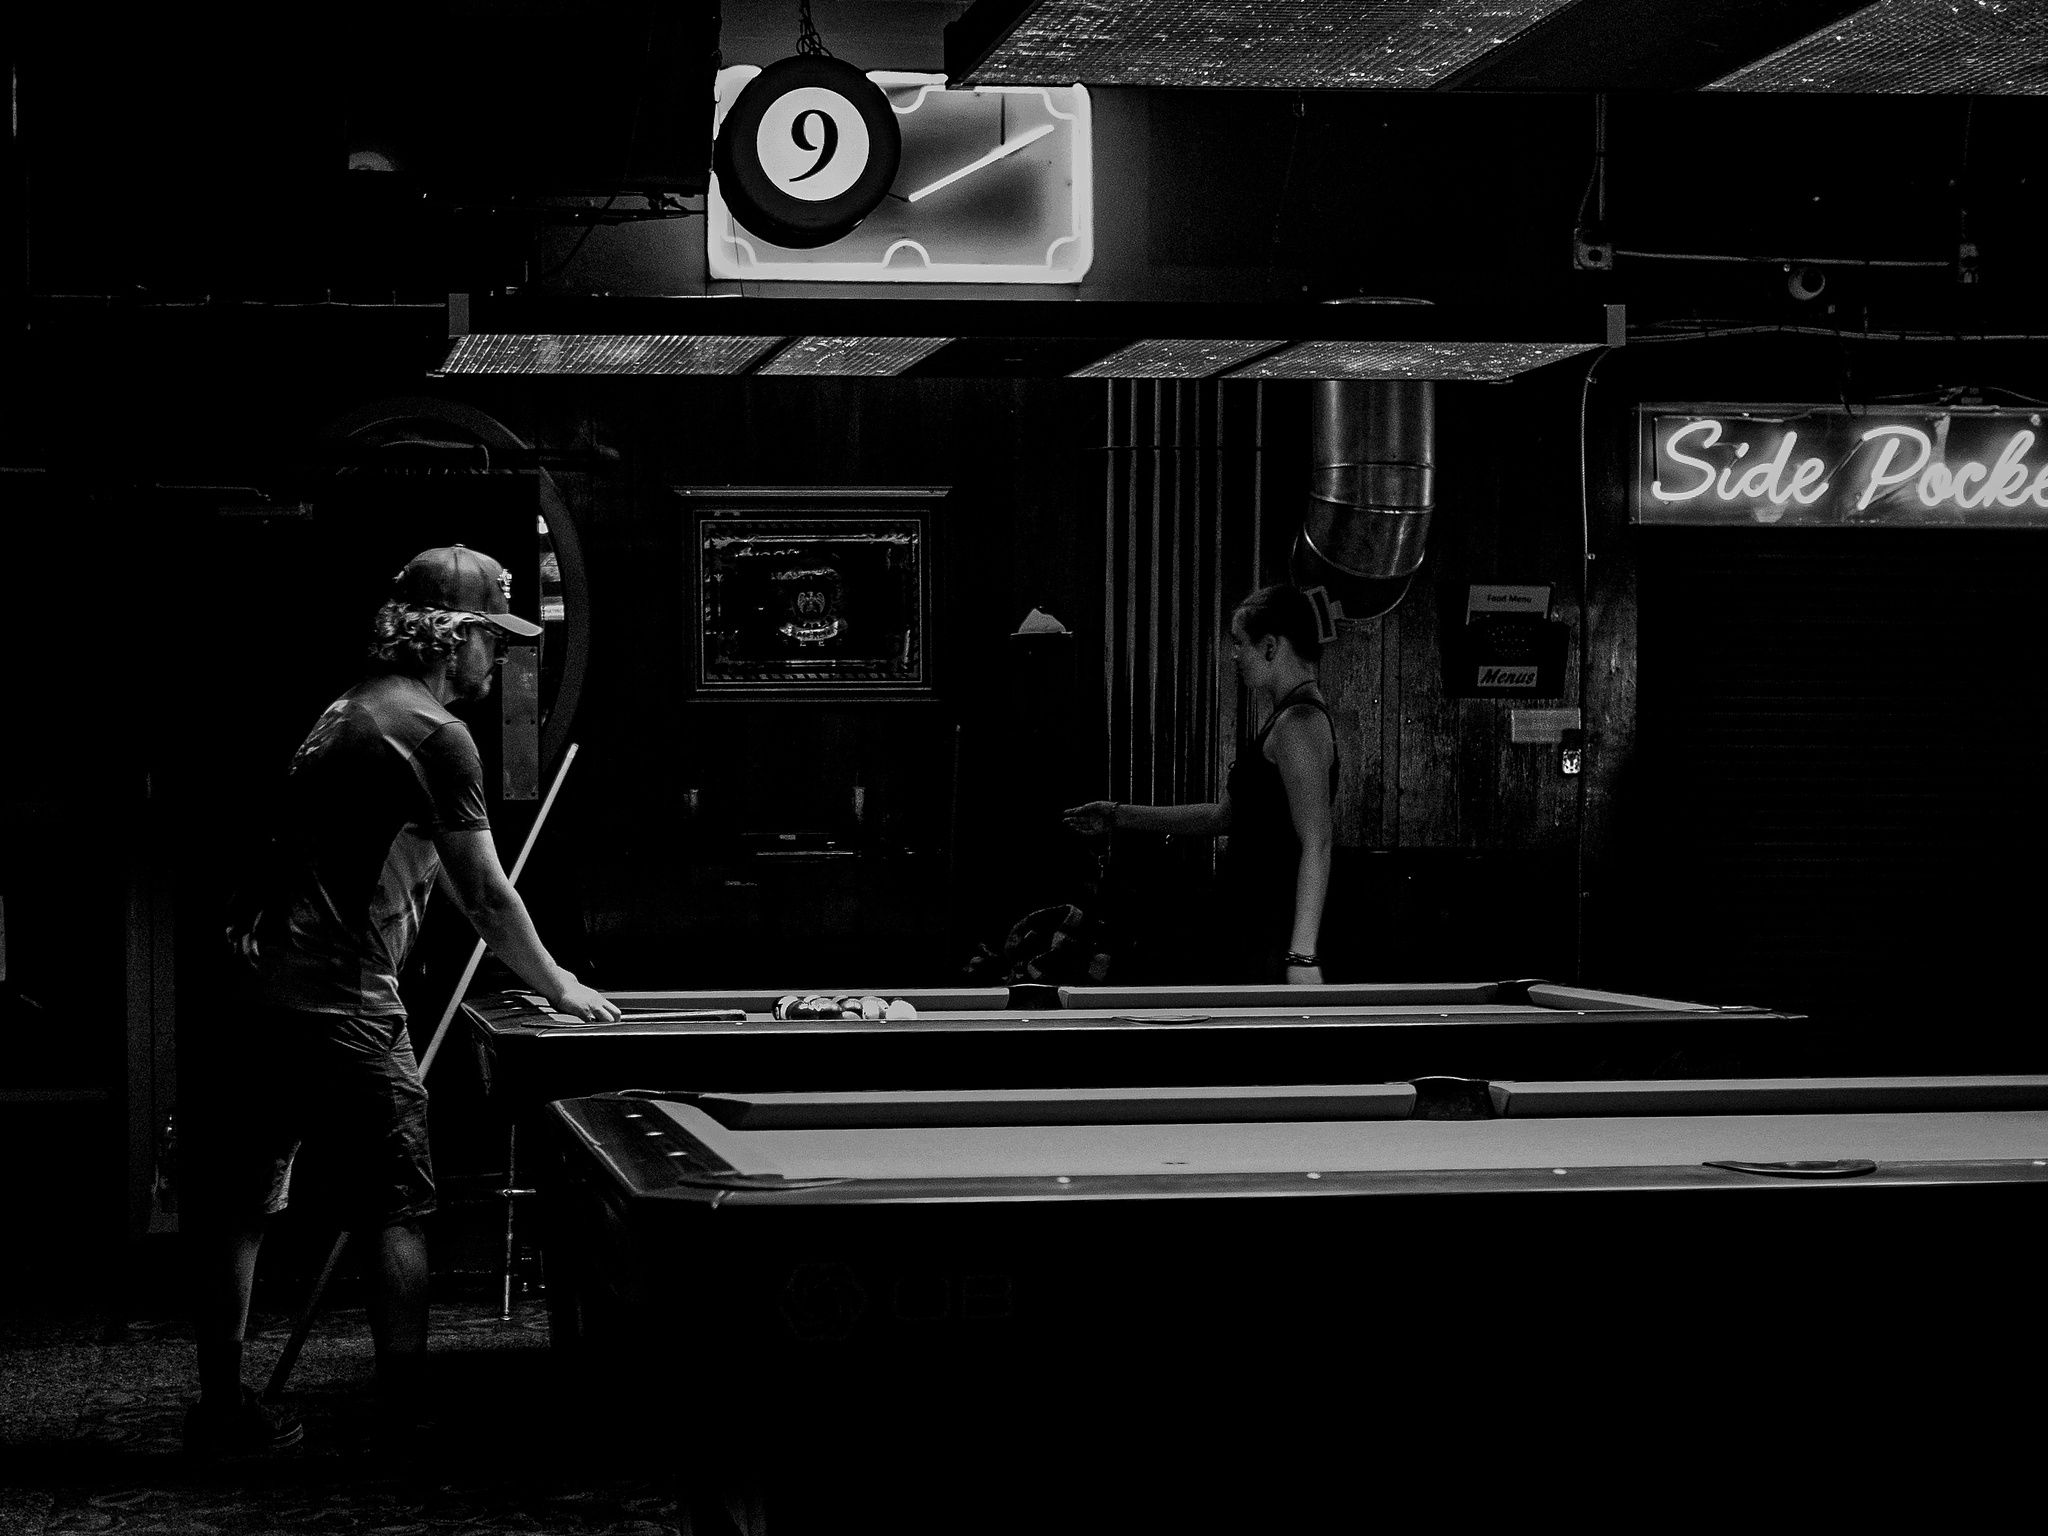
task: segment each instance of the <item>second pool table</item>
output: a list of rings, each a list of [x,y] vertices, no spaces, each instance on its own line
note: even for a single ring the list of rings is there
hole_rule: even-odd
[[[1442,1507],[1590,1506],[1665,1461],[1647,1497],[1697,1506],[1759,1467],[1814,1466],[1834,1488],[1896,1489],[1904,1456],[1926,1463],[1940,1434],[1967,1425],[1980,1461],[2001,1387],[2032,1379],[2043,1362],[2033,1311],[2036,1233],[2048,1206],[2048,1076],[1890,1079],[1492,1081],[1452,1119],[1418,1118],[1427,1095],[1405,1082],[1026,1090],[601,1095],[552,1107],[565,1157],[548,1192],[558,1322],[643,1412],[673,1415],[676,1464],[714,1507],[744,1506],[778,1534],[886,1522],[893,1531],[1359,1529],[1417,1495]]]
[[[488,1091],[520,1114],[556,1098],[631,1087],[813,1090],[1394,1080],[1421,1076],[1504,1077],[1712,1075],[1841,1069],[1800,1014],[1630,995],[1522,979],[1284,987],[1211,986],[910,989],[844,987],[836,991],[906,997],[919,1011],[912,1021],[773,1019],[776,989],[609,992],[627,1014],[618,1024],[584,1027],[528,993],[473,997],[464,1006]]]

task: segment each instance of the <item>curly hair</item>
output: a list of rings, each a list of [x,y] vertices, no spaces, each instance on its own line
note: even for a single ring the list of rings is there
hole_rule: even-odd
[[[424,675],[435,671],[463,643],[465,629],[476,622],[475,616],[464,612],[412,606],[395,599],[384,603],[373,619],[368,657],[378,669]]]

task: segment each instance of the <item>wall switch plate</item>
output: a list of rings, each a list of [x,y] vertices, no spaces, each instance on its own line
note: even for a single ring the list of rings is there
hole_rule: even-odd
[[[1562,733],[1559,744],[1559,765],[1561,773],[1567,776],[1574,776],[1582,773],[1584,752],[1584,731],[1573,727]]]

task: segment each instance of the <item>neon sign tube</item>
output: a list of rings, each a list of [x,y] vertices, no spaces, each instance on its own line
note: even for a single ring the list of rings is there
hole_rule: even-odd
[[[1938,436],[1921,426],[1892,420],[1846,436],[1818,410],[1798,419],[1813,426],[1821,452],[1803,446],[1800,430],[1772,423],[1725,420],[1717,417],[1660,418],[1654,447],[1659,475],[1646,487],[1649,501],[1673,508],[1687,503],[1748,509],[1759,521],[1777,522],[1787,507],[1812,507],[1832,491],[1856,512],[1904,498],[1918,508],[1987,511],[2048,508],[2048,463],[2029,462],[2040,439],[2038,416],[1987,442],[1982,426],[1956,427],[1960,417],[1944,421]],[[1733,435],[1754,429],[1754,438]]]
[[[1866,509],[1879,492],[1923,473],[1932,455],[1932,439],[1922,430],[1908,426],[1885,426],[1866,431],[1859,441],[1866,443],[1882,438],[1887,439],[1879,450],[1877,462],[1863,491],[1856,503],[1858,510]],[[1889,467],[1899,450],[1899,440],[1908,436],[1918,444],[1919,456],[1912,465],[1894,475],[1889,472]]]
[[[1810,506],[1830,488],[1822,478],[1827,472],[1823,459],[1810,457],[1801,461],[1788,482],[1783,477],[1799,435],[1789,430],[1779,443],[1776,453],[1730,481],[1740,464],[1730,466],[1716,474],[1711,463],[1680,451],[1675,445],[1695,431],[1703,429],[1706,434],[1698,446],[1709,449],[1721,441],[1722,423],[1710,418],[1688,424],[1668,436],[1664,454],[1701,473],[1701,479],[1689,489],[1667,491],[1660,480],[1652,483],[1651,495],[1666,503],[1686,501],[1713,489],[1720,500],[1730,502],[1763,498],[1780,507],[1791,501]],[[1748,442],[1734,447],[1738,461],[1751,451]]]

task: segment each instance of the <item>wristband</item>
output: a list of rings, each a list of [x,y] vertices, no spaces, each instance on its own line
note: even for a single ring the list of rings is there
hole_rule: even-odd
[[[1286,965],[1292,967],[1317,967],[1320,963],[1318,957],[1314,953],[1306,954],[1290,951],[1285,958]]]

